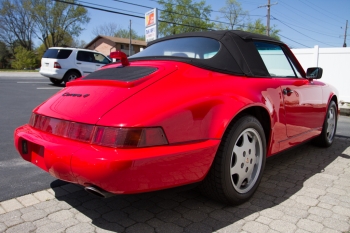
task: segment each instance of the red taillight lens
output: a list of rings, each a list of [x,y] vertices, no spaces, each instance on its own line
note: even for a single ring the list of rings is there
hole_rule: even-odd
[[[93,125],[83,124],[72,122],[71,122],[68,130],[67,137],[71,139],[76,140],[87,142],[90,142],[94,126]]]
[[[87,124],[72,122],[39,115],[32,113],[29,123],[32,127],[51,134],[67,138],[97,145],[118,148],[127,148],[144,147],[164,145],[168,144],[164,131],[161,127],[147,128],[120,128],[99,126],[95,126]]]
[[[54,62],[54,68],[61,69],[61,65],[57,62]]]
[[[164,145],[168,144],[168,142],[163,131],[161,127],[151,128],[116,128],[110,127],[96,126],[95,134],[92,140],[92,144],[111,147],[146,147],[153,146]]]
[[[92,135],[94,127],[93,125],[77,123],[48,117],[36,114],[32,114],[29,123],[32,127],[51,134],[68,138],[75,140],[86,142],[90,142]]]

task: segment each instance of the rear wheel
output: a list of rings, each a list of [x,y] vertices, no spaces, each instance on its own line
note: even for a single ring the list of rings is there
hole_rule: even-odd
[[[327,110],[327,114],[324,122],[321,134],[316,138],[315,137],[314,142],[317,146],[324,147],[328,147],[332,145],[336,131],[337,123],[337,108],[336,103],[332,100],[329,105]]]
[[[63,81],[63,79],[60,79],[50,78],[50,80],[53,84],[58,85],[62,83]]]
[[[76,79],[77,78],[81,76],[80,73],[79,73],[76,71],[69,71],[65,74],[64,78],[64,82],[66,85],[66,83]]]
[[[238,204],[246,201],[251,198],[260,183],[265,165],[266,157],[266,140],[263,128],[258,120],[254,116],[247,115],[236,121],[223,138],[211,168],[207,176],[201,185],[200,188],[204,194],[224,202],[232,204]]]

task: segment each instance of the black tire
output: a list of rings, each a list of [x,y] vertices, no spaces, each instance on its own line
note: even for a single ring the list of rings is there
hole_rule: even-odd
[[[265,165],[266,157],[266,140],[263,128],[259,121],[254,117],[250,115],[246,115],[236,121],[228,130],[223,137],[215,158],[209,172],[204,180],[199,187],[203,194],[223,202],[235,205],[245,202],[251,198],[256,190],[261,180]]]
[[[69,82],[76,79],[76,78],[81,77],[81,74],[79,72],[75,71],[68,71],[65,75],[63,79],[65,84],[68,82]]]
[[[50,81],[55,85],[60,85],[63,81],[63,79],[60,79],[50,78]]]
[[[332,100],[329,105],[328,107],[326,116],[323,125],[321,134],[313,140],[314,144],[320,147],[328,147],[332,145],[336,132],[338,116],[337,113],[337,107],[336,103]]]

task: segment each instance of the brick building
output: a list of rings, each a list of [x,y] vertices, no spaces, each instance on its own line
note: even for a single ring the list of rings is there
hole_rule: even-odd
[[[109,55],[111,51],[115,51],[119,50],[123,52],[127,55],[129,55],[129,39],[125,38],[114,37],[108,36],[99,35],[84,47],[86,49],[95,50],[105,55]],[[132,47],[131,50],[131,55],[132,55],[140,51],[142,51],[142,49],[146,47],[147,43],[145,41],[135,40],[132,39],[131,42]]]

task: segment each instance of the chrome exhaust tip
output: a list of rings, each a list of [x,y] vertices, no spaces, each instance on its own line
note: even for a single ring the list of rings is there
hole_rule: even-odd
[[[95,186],[88,186],[84,188],[87,192],[99,197],[106,198],[113,196],[115,195],[111,193],[103,190]]]

